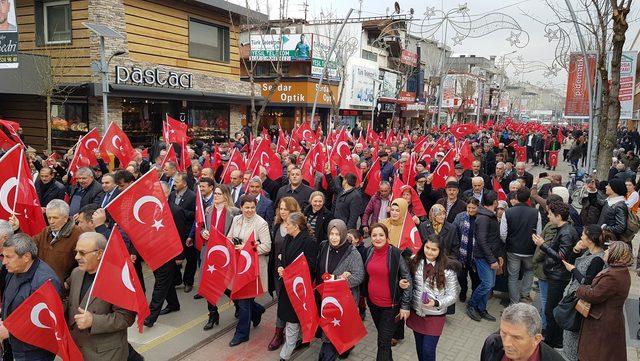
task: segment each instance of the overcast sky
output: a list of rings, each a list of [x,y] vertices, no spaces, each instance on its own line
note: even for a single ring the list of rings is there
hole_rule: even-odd
[[[449,28],[447,44],[452,47],[455,55],[461,54],[488,57],[492,55],[499,56],[517,50],[517,53],[509,56],[514,58],[520,55],[530,64],[536,60],[550,65],[555,57],[555,43],[549,43],[545,36],[544,25],[526,15],[532,15],[541,22],[548,23],[557,19],[544,0],[466,0],[470,15],[475,18],[483,14],[501,12],[511,16],[531,36],[528,45],[522,49],[511,47],[507,39],[510,35],[509,30],[499,30],[478,39],[467,39],[454,46],[452,39],[456,34]],[[357,17],[360,4],[358,0],[306,0],[308,4],[308,19],[320,18],[320,14],[333,13],[340,17],[344,17],[350,7],[356,7],[352,17]],[[422,19],[428,6],[445,12],[466,1],[420,0],[400,0],[401,13],[408,13],[411,7],[415,10],[414,18]],[[394,2],[386,0],[362,0],[361,12],[362,16],[383,16],[394,11]],[[545,77],[542,70],[517,76],[533,83],[553,84],[557,87],[565,87],[567,72],[562,69],[555,78]],[[639,27],[640,6],[635,6],[629,16],[630,26],[627,36],[626,50],[637,35]],[[303,0],[288,0],[288,16],[292,18],[304,18]],[[575,32],[570,24],[562,26],[571,32],[572,51],[579,50]],[[271,8],[270,18],[277,18],[279,0],[269,0]],[[559,9],[566,9],[565,0],[549,0]],[[581,8],[578,0],[572,0],[575,10],[579,12]],[[262,12],[266,12],[265,0],[257,0],[260,4]],[[437,31],[434,35],[436,40],[442,41],[442,31]],[[418,21],[411,27],[415,31],[421,29]],[[243,4],[244,0],[231,0]],[[248,0],[250,4],[255,4],[256,0]],[[524,41],[525,36],[519,38]],[[432,20],[430,24],[437,22]]]

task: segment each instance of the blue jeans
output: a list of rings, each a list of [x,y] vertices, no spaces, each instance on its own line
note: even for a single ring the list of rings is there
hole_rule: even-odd
[[[538,282],[539,290],[539,294],[541,305],[541,309],[542,311],[540,313],[542,321],[542,329],[546,329],[547,325],[545,311],[546,303],[547,299],[548,283],[546,280],[540,280],[539,278]]]
[[[470,300],[468,304],[480,312],[485,311],[490,293],[495,284],[496,275],[496,271],[490,268],[489,263],[484,259],[474,259],[478,276],[480,280],[480,284],[473,292]]]
[[[236,327],[236,331],[234,337],[235,340],[242,340],[244,341],[249,339],[251,322],[259,318],[265,312],[265,308],[259,304],[255,302],[253,298],[249,299],[244,299],[238,300],[238,309],[239,313],[238,322]]]
[[[424,335],[420,333],[414,331],[415,342],[419,361],[436,361],[436,350],[437,344],[439,340],[439,336],[434,336]]]

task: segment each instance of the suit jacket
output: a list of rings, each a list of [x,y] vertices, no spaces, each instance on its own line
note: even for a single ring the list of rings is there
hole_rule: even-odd
[[[526,187],[530,189],[532,187],[533,183],[533,175],[530,173],[526,171],[525,170],[523,177],[524,178]],[[520,177],[517,174],[515,171],[511,173],[511,181],[516,180]]]
[[[273,226],[274,220],[274,215],[275,211],[273,202],[265,195],[260,195],[258,203],[256,209],[257,214],[259,215],[268,223],[270,228]]]
[[[474,176],[472,170],[467,169],[463,173],[462,177],[459,182],[460,192],[463,192],[467,190],[472,189],[472,179]],[[491,179],[488,175],[480,173],[478,176],[482,177],[484,181],[484,188],[488,190],[492,190],[492,186]]]
[[[245,193],[244,187],[240,186],[239,186],[237,198],[235,202],[234,203],[233,196],[233,187],[229,186],[230,188],[230,194],[232,198],[232,201],[237,208],[240,208],[240,199]]]
[[[52,180],[53,184],[51,184],[44,194],[40,195],[43,185],[42,181],[38,178],[34,183],[37,192],[39,196],[40,204],[42,207],[46,207],[49,202],[54,199],[59,199],[64,200],[66,194],[66,190],[64,185],[56,180]]]
[[[80,209],[86,205],[94,203],[100,206],[99,202],[102,198],[104,193],[102,190],[101,184],[94,180],[90,186],[86,190],[83,196],[82,196],[79,209]],[[72,199],[76,192],[80,189],[80,185],[74,185],[71,190],[69,199]]]
[[[110,196],[108,204],[120,194],[120,190],[117,186],[112,192],[112,195]],[[101,195],[100,199],[96,202],[99,204],[97,205],[101,207],[103,202],[107,195],[108,194],[103,192]]]
[[[183,235],[181,232],[181,239],[186,240],[193,225],[195,220],[195,205],[196,201],[195,197],[195,193],[189,189],[186,189],[178,205],[183,215],[179,217],[174,217],[174,220],[184,222],[184,227],[185,225],[187,231],[183,239]],[[172,191],[168,198],[168,202],[173,205],[175,205],[176,193],[175,191]],[[176,225],[180,231],[181,227],[176,224]]]
[[[132,325],[135,319],[135,313],[121,308],[93,296],[90,301],[87,310],[93,314],[93,321],[90,329],[80,330],[75,322],[74,315],[78,314],[78,307],[84,308],[87,303],[88,290],[80,301],[80,294],[85,272],[76,267],[72,272],[69,279],[70,293],[67,301],[66,316],[71,335],[81,352],[85,360],[100,361],[127,361],[128,355],[127,328]]]

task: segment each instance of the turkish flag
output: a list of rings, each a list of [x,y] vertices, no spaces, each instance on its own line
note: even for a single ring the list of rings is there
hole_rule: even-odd
[[[377,157],[372,165],[366,176],[366,186],[364,190],[364,193],[372,197],[375,195],[380,187],[381,179],[381,166],[378,158]]]
[[[401,177],[394,177],[392,187],[392,199],[396,199],[402,197],[402,188],[405,184],[404,183],[400,178]]]
[[[217,170],[222,164],[221,154],[220,153],[218,145],[214,146],[214,150],[212,158],[212,162],[211,166],[214,172],[214,175]]]
[[[181,148],[181,152],[180,161],[178,164],[178,169],[182,172],[187,172],[187,171],[191,166],[191,161],[188,150],[187,144],[189,140],[189,138],[185,138],[179,143]]]
[[[527,161],[527,157],[526,146],[521,146],[515,143],[515,142],[511,144],[511,145],[515,151],[516,155],[516,161],[519,162],[525,162]]]
[[[415,176],[417,175],[416,166],[415,154],[413,153],[412,153],[407,160],[404,165],[403,172],[403,177],[405,184],[407,184],[412,187],[415,186]]]
[[[367,134],[366,136],[369,141],[375,144],[377,144],[381,142],[381,140],[378,134],[374,132],[372,128],[371,123],[369,123],[367,129]]]
[[[454,150],[449,150],[443,159],[438,165],[435,169],[433,173],[432,185],[433,189],[440,189],[446,187],[446,179],[451,176],[455,176],[454,159]]]
[[[166,143],[177,143],[179,144],[188,139],[187,132],[188,128],[187,124],[181,121],[177,120],[166,114],[166,122],[163,123],[163,133],[164,139]]]
[[[46,227],[38,196],[29,172],[29,167],[25,158],[23,144],[16,144],[0,158],[0,219],[8,220],[13,213],[20,222],[20,227],[23,232],[31,236],[35,236]]]
[[[471,147],[468,141],[466,139],[461,145],[458,152],[459,163],[463,166],[464,169],[471,169],[473,161],[475,160]]]
[[[282,154],[287,148],[288,141],[286,136],[285,136],[284,132],[280,126],[279,129],[276,149],[278,154]]]
[[[257,251],[257,245],[255,241],[255,234],[252,233],[241,250],[236,250],[236,274],[232,286],[231,299],[241,299],[254,298],[264,293],[260,278],[259,263],[259,259]]]
[[[111,122],[100,143],[99,149],[104,152],[109,152],[119,159],[120,163],[123,168],[127,166],[135,157],[136,153],[127,136],[117,124]]]
[[[367,331],[359,315],[358,309],[351,293],[347,280],[326,281],[319,286],[318,289],[321,296],[320,315],[319,323],[324,333],[339,353],[342,354],[354,346],[367,335]]]
[[[385,146],[390,147],[393,141],[394,135],[394,133],[392,129],[389,129],[386,138],[384,141]]]
[[[64,361],[83,361],[82,355],[72,338],[67,325],[63,307],[60,296],[49,279],[25,300],[4,320],[3,324],[12,336],[26,343],[58,355]]]
[[[324,175],[325,160],[326,158],[325,152],[322,147],[322,143],[316,143],[310,150],[305,158],[301,167],[302,175],[303,179],[307,181],[310,186],[315,186],[315,176],[318,171]]]
[[[362,176],[361,172],[353,162],[351,152],[346,157],[340,158],[337,164],[340,170],[340,175],[345,176],[350,173],[356,175],[357,179],[356,188],[360,185],[362,181]]]
[[[144,320],[150,315],[150,311],[147,300],[125,244],[117,225],[112,231],[106,248],[103,255],[93,286],[92,296],[99,298],[107,302],[117,306],[137,313],[137,320],[139,332],[142,333]]]
[[[168,148],[164,157],[161,163],[161,169],[164,169],[164,165],[168,162],[172,162],[177,166],[175,167],[180,167],[178,162],[176,153],[172,143],[168,143]]]
[[[195,223],[195,241],[194,245],[199,252],[201,250],[204,243],[201,233],[205,228],[205,209],[201,192],[199,186],[196,186],[196,200]]]
[[[158,174],[155,169],[151,169],[107,205],[106,209],[112,217],[127,234],[143,260],[154,270],[181,254],[183,250],[182,244],[168,203],[159,181]]]
[[[407,248],[411,250],[414,255],[419,252],[422,247],[422,240],[419,233],[417,228],[413,219],[409,213],[407,213],[403,222],[403,226],[399,242],[399,249],[403,250]]]
[[[408,185],[401,185],[399,192],[399,197],[402,197],[402,194],[407,190],[411,192],[411,200],[410,204],[412,207],[413,214],[419,217],[426,216],[427,213],[421,201],[419,196],[414,188]]]
[[[318,138],[311,128],[308,122],[304,121],[292,134],[292,139],[294,139],[298,142],[305,141],[307,147],[317,142],[318,142]]]
[[[10,148],[17,144],[23,144],[21,139],[18,134],[18,130],[20,129],[20,125],[16,122],[5,120],[0,119],[0,148],[5,150]]]
[[[549,151],[549,155],[548,157],[549,163],[549,167],[557,167],[558,160],[558,156],[559,150],[554,150],[556,151]]]
[[[207,299],[209,303],[216,304],[219,299],[233,279],[236,272],[236,252],[234,246],[227,237],[218,231],[216,227],[212,227],[210,231],[209,241],[207,244],[207,252],[202,267],[202,275],[198,293]]]
[[[77,170],[82,167],[92,167],[98,165],[98,161],[95,155],[94,150],[98,148],[100,137],[96,128],[94,128],[83,137],[79,141],[76,146],[73,159],[69,165],[68,171],[72,176],[72,183],[75,179],[74,175]]]
[[[312,280],[310,274],[308,263],[304,254],[300,254],[295,260],[284,269],[282,278],[287,294],[296,314],[298,318],[302,333],[302,339],[303,343],[311,342],[315,336],[319,321],[318,318],[317,308],[314,295]]]
[[[302,152],[302,147],[299,142],[292,136],[289,140],[288,149],[289,154],[293,154],[295,152]]]
[[[283,176],[283,170],[281,161],[271,148],[270,143],[267,139],[262,139],[256,148],[248,164],[248,169],[253,169],[259,166],[263,166],[267,171],[267,175],[271,180],[275,180]]]
[[[223,171],[221,178],[224,184],[230,184],[230,176],[231,172],[237,169],[244,173],[246,169],[246,165],[244,160],[241,154],[237,149],[238,148],[233,148],[230,158],[226,166]]]
[[[493,176],[493,190],[497,193],[498,197],[498,200],[502,200],[506,201],[507,200],[507,196],[503,188],[500,183],[495,176],[494,178]]]

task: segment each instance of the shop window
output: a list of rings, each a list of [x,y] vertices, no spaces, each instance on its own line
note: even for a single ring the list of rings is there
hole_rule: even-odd
[[[229,28],[220,26],[194,19],[189,19],[189,57],[198,58],[216,61],[225,62],[229,62]]]
[[[161,133],[163,119],[167,113],[171,113],[178,106],[178,102],[142,99],[123,99],[122,106],[122,128],[127,134],[130,140],[134,146],[142,145],[147,146],[151,145]]]
[[[230,110],[228,105],[220,104],[198,103],[189,102],[187,122],[192,132],[192,138],[206,141],[210,140],[223,141],[229,137],[229,124]]]
[[[58,102],[53,101],[51,105],[51,114],[52,146],[55,149],[62,149],[66,150],[74,145],[80,137],[88,132],[88,108],[86,103],[80,103]]]
[[[71,43],[72,38],[71,11],[70,1],[55,1],[51,2],[43,2],[43,28],[44,42],[47,44],[60,44]]]

